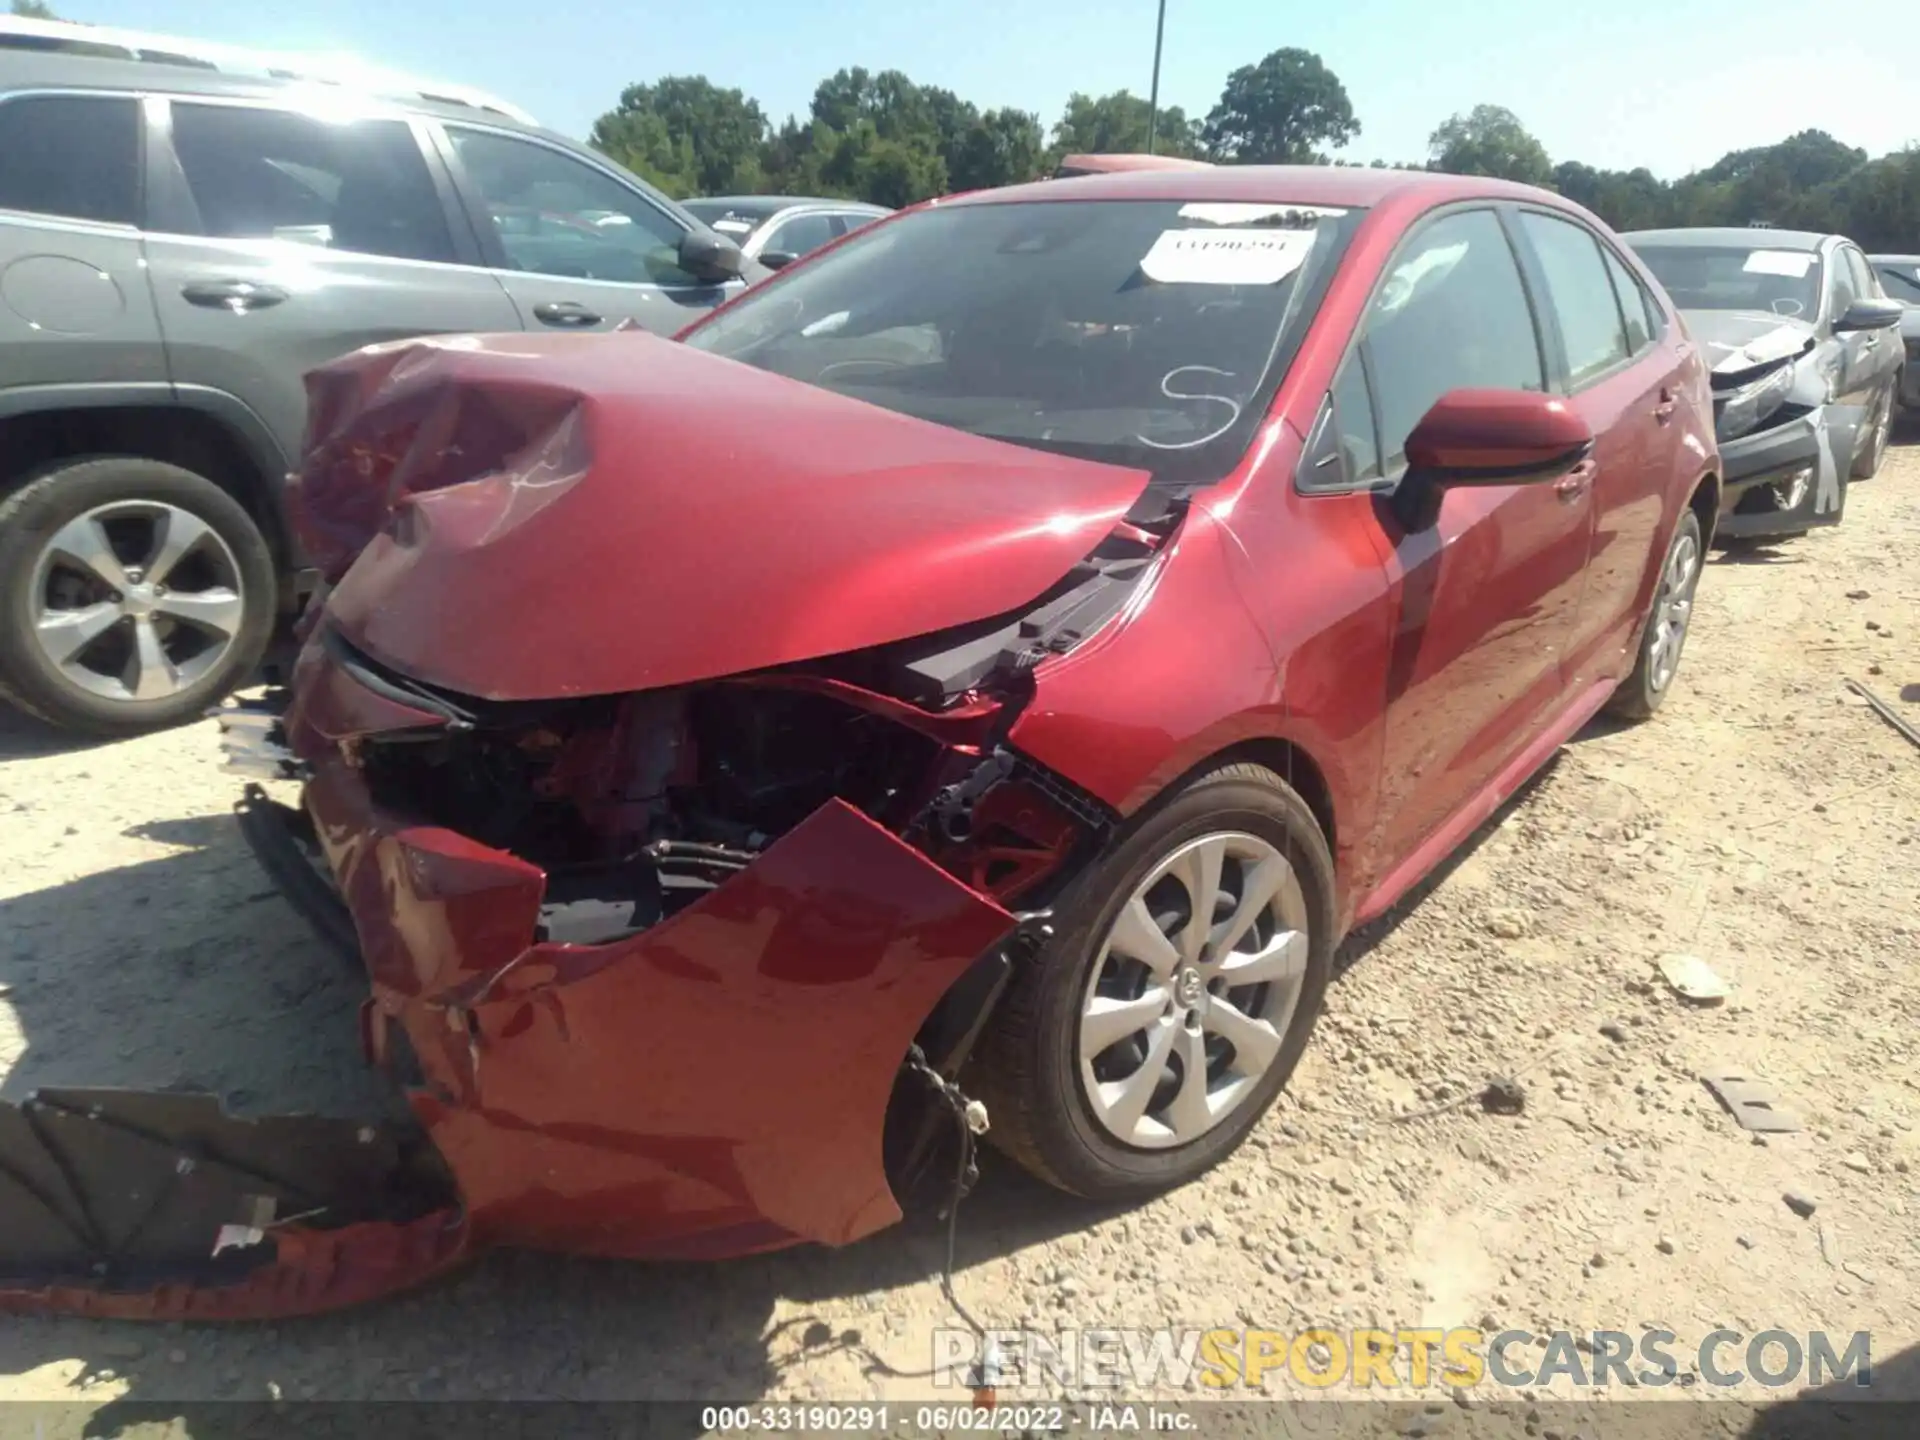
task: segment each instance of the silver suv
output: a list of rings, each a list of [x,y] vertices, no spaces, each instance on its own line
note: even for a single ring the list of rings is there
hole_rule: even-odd
[[[0,22],[0,695],[57,724],[102,734],[128,733],[191,718],[255,673],[309,584],[280,499],[304,429],[306,371],[365,344],[422,334],[638,326],[669,334],[767,272],[671,201],[610,162],[481,97],[307,82],[182,43],[76,26]]]

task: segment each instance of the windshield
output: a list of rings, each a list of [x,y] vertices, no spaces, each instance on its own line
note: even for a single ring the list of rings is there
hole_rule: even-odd
[[[1878,262],[1874,267],[1888,297],[1901,301],[1909,305],[1920,305],[1920,261],[1905,261],[1901,262]]]
[[[1767,311],[1783,316],[1812,319],[1818,312],[1821,281],[1821,263],[1818,255],[1810,251],[1770,249],[1763,245],[1695,246],[1635,246],[1635,250],[1681,309]]]
[[[1034,201],[935,207],[882,224],[739,301],[689,333],[685,343],[879,406],[990,438],[1145,469],[1170,483],[1205,483],[1224,476],[1243,453],[1359,213],[1264,205]]]

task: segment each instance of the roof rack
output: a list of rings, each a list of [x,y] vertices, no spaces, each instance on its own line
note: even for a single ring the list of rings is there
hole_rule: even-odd
[[[131,30],[13,16],[0,16],[0,49],[33,50],[169,65],[249,78],[336,85],[380,98],[430,101],[488,111],[531,125],[538,123],[530,114],[507,102],[469,87],[424,80],[370,65],[350,57],[329,57],[257,50]]]

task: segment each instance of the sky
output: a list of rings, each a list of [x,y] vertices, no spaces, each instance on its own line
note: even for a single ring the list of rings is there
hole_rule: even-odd
[[[1853,0],[1845,6],[1815,7],[1802,0],[1631,0],[1552,6],[1521,0],[1323,0],[1317,5],[1256,0],[1168,0],[1161,100],[1204,117],[1230,71],[1285,45],[1315,51],[1344,82],[1363,130],[1341,158],[1424,161],[1431,131],[1452,114],[1486,102],[1512,109],[1554,158],[1675,178],[1735,149],[1769,143],[1817,127],[1876,156],[1920,140],[1920,67],[1910,54],[1911,0]],[[810,5],[801,0],[573,0],[548,6],[523,0],[327,0],[295,8],[245,0],[53,0],[66,18],[278,49],[351,53],[388,67],[481,88],[522,106],[551,128],[581,138],[626,84],[695,73],[755,97],[775,122],[805,110],[816,82],[841,67],[894,68],[981,105],[1026,108],[1052,126],[1071,92],[1149,91],[1157,0],[845,0]]]

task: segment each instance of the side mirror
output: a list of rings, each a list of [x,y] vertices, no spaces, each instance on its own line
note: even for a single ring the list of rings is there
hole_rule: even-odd
[[[770,250],[762,252],[758,258],[761,265],[772,270],[782,269],[800,258],[797,253],[781,250]]]
[[[1521,485],[1556,479],[1588,457],[1595,441],[1589,426],[1563,398],[1529,391],[1460,388],[1442,395],[1413,429],[1405,445],[1409,467],[1390,498],[1395,513],[1408,530],[1423,530],[1434,523],[1445,490],[1456,487]]]
[[[1834,320],[1833,328],[1836,333],[1842,333],[1881,329],[1900,324],[1906,309],[1896,300],[1867,297],[1855,300],[1845,312]]]
[[[678,249],[679,266],[702,281],[720,283],[739,278],[744,270],[745,258],[738,246],[711,230],[695,229],[683,236]]]

